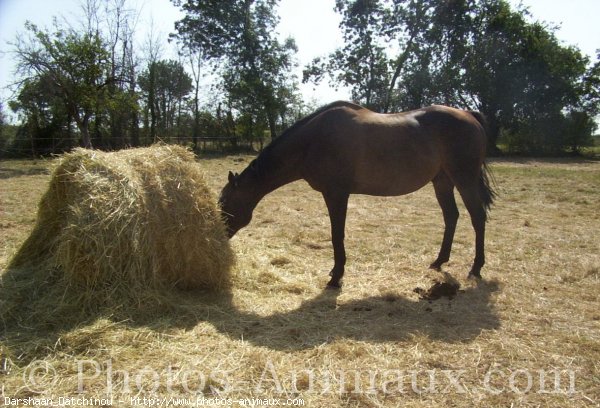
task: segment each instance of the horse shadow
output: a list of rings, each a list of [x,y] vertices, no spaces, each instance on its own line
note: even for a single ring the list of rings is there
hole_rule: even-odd
[[[424,336],[432,340],[451,343],[468,342],[478,337],[483,330],[495,330],[500,328],[500,320],[494,309],[491,297],[499,288],[498,281],[478,281],[475,285],[460,291],[452,300],[445,298],[431,301],[394,294],[380,295],[340,302],[340,291],[325,289],[314,297],[303,301],[297,308],[264,316],[251,312],[242,310],[234,304],[231,296],[219,300],[212,304],[211,313],[200,319],[182,320],[182,324],[188,328],[196,326],[200,320],[210,323],[216,330],[234,340],[243,340],[254,345],[275,350],[298,350],[314,348],[323,344],[346,339],[364,342],[404,342],[416,336]]]
[[[451,343],[468,342],[474,339],[484,330],[494,330],[500,328],[500,320],[494,309],[491,297],[500,287],[497,281],[480,281],[461,291],[451,300],[444,298],[434,301],[420,300],[413,292],[408,296],[393,293],[350,300],[340,299],[341,291],[326,289],[305,300],[296,308],[264,315],[245,309],[231,292],[217,293],[192,291],[173,293],[174,299],[180,299],[180,304],[175,307],[157,309],[151,313],[135,313],[115,314],[115,309],[99,309],[86,316],[81,315],[65,320],[65,316],[53,319],[53,313],[46,313],[47,320],[27,319],[39,306],[50,310],[60,305],[61,299],[57,298],[54,307],[48,299],[36,306],[22,299],[12,305],[0,302],[0,308],[9,308],[16,323],[8,324],[2,318],[3,333],[0,337],[1,343],[14,351],[28,348],[27,343],[37,344],[36,351],[41,343],[52,345],[66,332],[72,329],[94,324],[98,319],[106,319],[133,328],[143,327],[158,332],[172,332],[173,328],[191,330],[201,324],[209,324],[217,331],[233,340],[242,340],[254,345],[274,350],[291,351],[308,349],[345,339],[369,343],[406,341],[416,336],[424,336],[433,340]],[[0,298],[6,299],[7,288],[0,284]],[[8,270],[3,279],[12,278],[12,271]]]

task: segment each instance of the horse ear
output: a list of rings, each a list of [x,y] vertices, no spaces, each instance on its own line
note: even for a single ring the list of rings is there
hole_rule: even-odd
[[[239,186],[238,185],[238,180],[239,174],[238,173],[234,173],[230,171],[229,170],[228,179],[229,183],[230,183],[235,187]]]

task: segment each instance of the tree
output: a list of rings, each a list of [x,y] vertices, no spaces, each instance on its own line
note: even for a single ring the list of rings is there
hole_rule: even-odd
[[[159,60],[162,53],[162,49],[161,44],[155,31],[153,22],[151,22],[150,29],[144,45],[145,50],[144,50],[147,67],[147,74],[148,81],[146,86],[147,90],[145,107],[144,112],[144,127],[146,131],[149,131],[149,139],[152,143],[157,141],[157,136],[156,132],[157,128],[156,95],[155,96],[156,80],[156,64]]]
[[[528,139],[520,144],[530,151],[561,151],[564,147],[565,115],[577,106],[584,93],[582,81],[588,61],[576,48],[562,46],[555,37],[554,30],[538,22],[528,23],[523,12],[513,11],[507,3],[500,1],[490,1],[480,11],[477,24],[479,29],[473,33],[472,44],[465,57],[464,89],[463,93],[475,102],[473,106],[486,114],[490,124],[490,140],[495,145],[502,129],[505,133],[511,133],[511,140]]]
[[[110,76],[109,55],[102,40],[98,34],[79,33],[71,29],[66,30],[61,28],[55,20],[54,25],[54,32],[43,30],[28,22],[25,27],[31,36],[25,39],[19,38],[14,48],[19,73],[29,80],[42,80],[49,81],[55,91],[55,95],[63,104],[70,117],[74,120],[80,132],[82,145],[91,149],[92,145],[89,129],[90,121],[96,111],[97,104],[102,103],[106,97],[107,87],[115,79]]]
[[[583,95],[581,101],[581,107],[584,111],[589,112],[590,116],[597,116],[600,112],[600,50],[597,50],[596,63],[591,66],[586,73],[583,85]]]
[[[108,111],[110,130],[110,143],[112,148],[121,148],[128,144],[127,137],[128,130],[131,134],[131,144],[139,146],[139,134],[137,114],[138,110],[136,90],[136,72],[137,62],[134,53],[134,27],[138,12],[127,8],[127,0],[104,0],[107,45],[110,55],[110,77],[115,79],[108,84]],[[91,3],[97,0],[86,0]]]
[[[177,118],[181,113],[181,106],[185,98],[192,91],[192,79],[186,72],[183,66],[180,62],[172,60],[163,60],[151,63],[149,68],[140,74],[138,80],[141,90],[147,95],[153,95],[153,98],[147,98],[149,104],[153,104],[153,106],[146,106],[147,111],[151,109],[154,111],[157,128],[165,135],[170,134],[175,128]]]
[[[2,102],[0,102],[0,157],[2,156],[2,152],[5,151],[6,145],[6,141],[4,137],[5,116],[4,115]]]
[[[201,124],[199,100],[200,85],[200,81],[202,77],[203,58],[202,54],[199,50],[191,49],[186,49],[187,55],[190,68],[192,72],[194,94],[193,101],[193,120],[192,139],[193,147],[196,148],[198,144],[198,140],[200,133],[200,128]]]
[[[250,117],[252,122],[266,122],[272,138],[276,136],[276,120],[289,101],[283,98],[293,92],[283,92],[283,88],[295,88],[296,85],[290,73],[296,48],[294,41],[289,39],[282,43],[274,35],[278,19],[274,11],[278,0],[263,0],[189,1],[172,0],[176,5],[181,6],[186,13],[185,18],[176,23],[177,37],[187,48],[199,50],[205,58],[220,67],[223,80],[222,87],[233,107],[243,115]]]
[[[24,117],[24,125],[20,133],[21,139],[15,141],[16,145],[11,147],[20,150],[29,150],[35,155],[61,152],[71,147],[71,125],[72,120],[61,98],[57,95],[58,91],[55,84],[44,76],[40,78],[32,78],[25,81],[22,85],[16,99],[9,102],[10,109]]]
[[[337,83],[351,87],[353,99],[376,111],[384,111],[387,100],[387,89],[391,80],[388,60],[383,39],[386,22],[389,18],[388,12],[379,0],[359,0],[350,2],[337,0],[335,10],[342,14],[343,19],[340,24],[343,34],[345,45],[330,55],[326,60],[317,57],[304,72],[304,82],[312,77],[319,80],[327,73],[330,79]]]

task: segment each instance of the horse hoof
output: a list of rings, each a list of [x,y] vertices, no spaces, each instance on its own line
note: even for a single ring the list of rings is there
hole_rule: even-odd
[[[429,267],[429,269],[435,270],[439,272],[441,272],[441,264],[438,264],[434,262],[435,263],[432,263]]]
[[[471,271],[468,275],[467,279],[471,280],[475,279],[476,280],[481,280],[482,278],[480,273],[472,273]]]
[[[326,289],[331,290],[337,290],[341,289],[341,284],[338,282],[333,282],[331,281],[327,284]]]

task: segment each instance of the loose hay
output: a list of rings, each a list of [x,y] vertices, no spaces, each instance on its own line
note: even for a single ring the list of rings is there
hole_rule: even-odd
[[[436,255],[443,232],[443,218],[431,186],[399,199],[352,196],[347,229],[349,263],[343,291],[323,291],[332,262],[327,212],[321,196],[304,183],[294,183],[268,196],[256,209],[254,222],[232,240],[238,259],[231,296],[189,293],[185,307],[152,315],[147,319],[128,320],[103,312],[100,318],[47,328],[53,310],[30,319],[29,312],[42,309],[22,299],[21,322],[6,327],[0,315],[0,358],[8,362],[0,375],[4,397],[26,398],[32,395],[24,379],[45,362],[57,372],[53,378],[43,371],[39,383],[48,384],[39,397],[107,398],[107,381],[112,380],[110,392],[119,406],[133,406],[133,398],[210,398],[303,399],[307,407],[424,407],[447,406],[460,408],[510,406],[576,407],[597,406],[600,399],[600,313],[597,302],[600,291],[600,236],[598,232],[600,163],[581,164],[577,170],[553,161],[533,166],[510,162],[492,163],[503,193],[488,229],[490,240],[488,262],[481,282],[464,279],[472,258],[472,227],[468,221],[459,222],[452,260],[443,268],[461,283],[461,290],[453,300],[425,301],[412,292],[416,285],[429,290],[433,279],[448,283],[446,277],[426,267]],[[7,263],[1,256],[21,243],[33,224],[31,203],[38,201],[47,176],[29,175],[0,179],[0,254],[0,269]],[[213,192],[224,184],[228,170],[241,171],[253,157],[237,164],[230,156],[201,163]],[[3,163],[27,174],[33,163]],[[0,314],[3,304],[12,291],[0,289]],[[548,195],[569,197],[569,201],[550,201]],[[290,262],[282,266],[270,263],[283,257]],[[575,375],[572,389],[569,370]],[[37,294],[49,299],[41,288]],[[221,379],[233,387],[226,390]],[[532,227],[521,225],[528,218]],[[83,379],[83,393],[77,390]],[[460,213],[467,214],[459,201]],[[14,277],[9,269],[3,276]],[[405,376],[396,382],[398,372]]]
[[[57,296],[61,292],[77,293],[79,298],[69,301],[90,304],[133,301],[138,304],[173,286],[186,289],[201,288],[216,290],[228,289],[231,281],[230,271],[233,257],[214,195],[206,185],[202,171],[195,162],[193,153],[183,148],[174,146],[155,146],[110,153],[80,149],[63,156],[54,171],[47,191],[39,204],[38,217],[34,230],[10,263],[9,269],[27,269],[38,282],[50,283]]]

